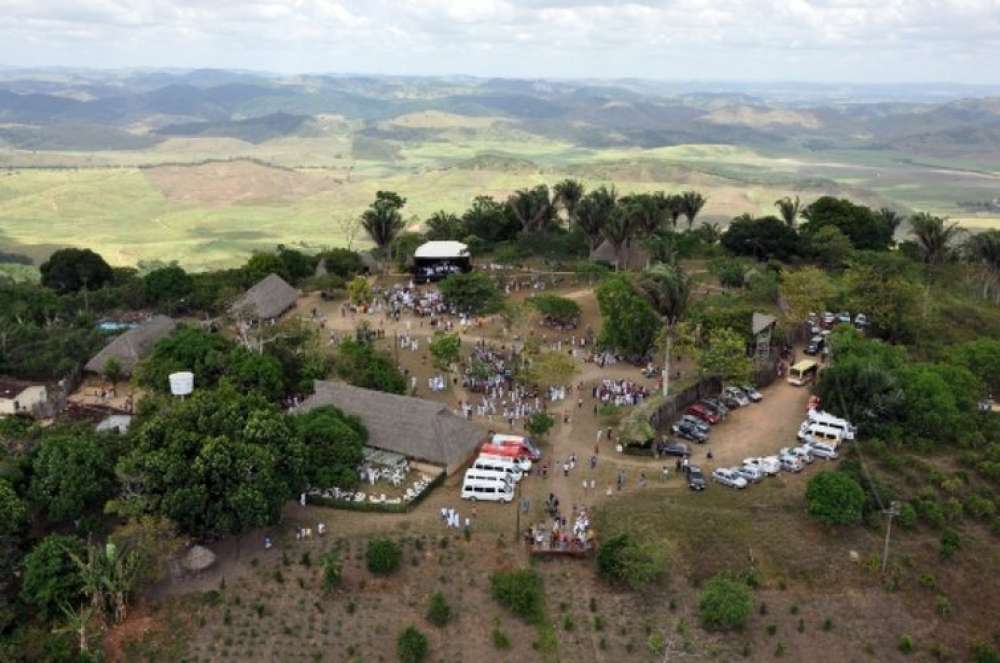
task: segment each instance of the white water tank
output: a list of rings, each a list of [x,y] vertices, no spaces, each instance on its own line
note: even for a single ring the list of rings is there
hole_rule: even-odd
[[[185,396],[191,394],[193,390],[194,374],[188,371],[176,372],[169,375],[169,380],[171,393],[176,396]]]

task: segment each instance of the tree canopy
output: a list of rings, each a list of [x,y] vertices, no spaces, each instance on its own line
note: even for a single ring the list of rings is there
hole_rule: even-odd
[[[317,408],[293,417],[292,421],[306,448],[306,475],[310,485],[322,488],[338,487],[348,489],[354,487],[358,481],[357,467],[363,461],[363,448],[367,438],[367,432],[359,419],[345,414],[331,405]]]
[[[61,293],[77,292],[82,289],[95,290],[111,282],[113,278],[113,270],[100,255],[89,249],[66,248],[56,251],[39,267],[42,285]]]
[[[654,310],[650,304],[637,290],[626,275],[616,274],[608,277],[596,290],[597,299],[602,318],[602,325],[598,341],[599,346],[635,357],[645,356],[653,346],[660,323]]]
[[[116,455],[114,447],[115,438],[98,435],[85,428],[76,430],[69,430],[45,436],[32,460],[32,475],[29,492],[32,501],[46,513],[49,519],[58,522],[78,519],[88,511],[102,508],[106,500],[113,495],[116,485],[114,469]]]
[[[806,491],[806,499],[810,515],[829,525],[850,525],[859,523],[862,518],[864,505],[866,498],[862,487],[847,473],[835,471],[821,471],[809,480]]]
[[[450,275],[440,283],[439,288],[445,303],[459,311],[468,314],[486,314],[498,312],[503,305],[503,296],[490,277],[483,273],[474,271],[467,273]]]
[[[794,228],[774,216],[768,216],[760,218],[747,217],[734,219],[721,237],[721,245],[733,254],[751,256],[761,261],[773,259],[788,261],[801,253],[799,237]]]
[[[898,215],[881,211],[876,212],[865,206],[856,204],[846,199],[840,199],[830,196],[822,196],[801,211],[807,222],[801,226],[804,233],[811,234],[828,225],[833,225],[849,238],[854,248],[864,250],[885,251],[892,246],[894,233],[900,221]]]

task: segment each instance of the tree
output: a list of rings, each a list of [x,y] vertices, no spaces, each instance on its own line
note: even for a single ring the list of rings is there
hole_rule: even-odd
[[[329,592],[340,587],[343,581],[343,565],[339,551],[334,548],[324,553],[321,559],[323,574],[323,585],[324,591]]]
[[[138,383],[161,392],[169,391],[169,374],[180,371],[190,371],[194,373],[196,387],[209,387],[215,384],[224,373],[226,357],[232,348],[232,344],[223,335],[207,332],[195,327],[180,325],[173,335],[158,342],[149,356],[137,366],[135,372]]]
[[[439,288],[444,301],[448,305],[453,307],[461,313],[477,315],[494,313],[500,311],[503,305],[503,296],[490,277],[483,273],[474,271],[468,273],[451,275],[439,283]]]
[[[734,219],[722,236],[721,245],[732,254],[751,256],[762,262],[774,259],[786,261],[800,254],[799,237],[795,230],[776,217],[769,216],[755,219],[748,217]]]
[[[893,211],[883,210],[877,213],[865,206],[857,205],[846,199],[838,199],[831,196],[822,196],[807,207],[800,213],[808,222],[801,227],[805,235],[810,235],[827,225],[833,225],[839,228],[850,240],[856,250],[887,251],[893,242],[893,236],[900,219]]]
[[[922,260],[931,267],[939,266],[948,260],[953,254],[953,242],[963,232],[957,223],[947,223],[946,219],[921,212],[910,217],[910,225],[917,242]]]
[[[285,264],[277,254],[269,252],[259,251],[253,254],[241,269],[243,285],[247,286],[255,284],[272,274],[276,274],[285,280],[290,282],[293,280],[291,275],[287,270]]]
[[[421,663],[426,659],[429,647],[427,637],[412,625],[402,631],[397,641],[397,653],[400,663]]]
[[[441,627],[445,626],[452,619],[452,610],[444,596],[441,592],[435,592],[430,598],[427,615],[427,619],[436,626]]]
[[[798,325],[803,324],[810,314],[816,312],[826,305],[834,297],[836,290],[830,278],[826,272],[813,267],[807,267],[795,270],[787,270],[782,273],[780,279],[779,292],[785,307],[787,316],[790,321]]]
[[[0,536],[9,536],[18,534],[27,523],[27,510],[24,503],[9,482],[5,479],[0,479]]]
[[[277,401],[285,395],[285,384],[282,366],[278,359],[271,355],[252,351],[244,347],[235,347],[227,355],[225,361],[225,374],[224,379],[243,392],[256,391],[270,401]]]
[[[344,239],[346,250],[353,252],[353,244],[361,228],[361,220],[359,217],[349,214],[334,216],[334,223],[340,232]]]
[[[76,566],[82,579],[84,592],[90,596],[91,604],[97,613],[114,624],[122,624],[126,619],[128,606],[133,592],[136,588],[142,567],[139,553],[127,547],[121,548],[113,543],[109,542],[103,545],[88,545],[84,556],[68,550],[70,558]]]
[[[296,249],[291,248],[283,244],[279,244],[276,249],[276,255],[283,266],[282,273],[287,276],[287,280],[291,283],[295,284],[314,275],[316,264],[316,260],[312,257]]]
[[[903,275],[882,269],[877,265],[855,262],[846,272],[843,279],[844,289],[849,310],[864,312],[869,318],[871,332],[877,336],[892,341],[899,341],[909,338],[912,334],[917,315],[919,288]]]
[[[147,301],[156,305],[165,305],[170,310],[178,310],[184,306],[184,300],[194,291],[194,282],[191,276],[182,268],[175,263],[172,263],[168,266],[153,270],[143,277],[143,286]]]
[[[570,179],[566,179],[554,185],[553,190],[556,203],[564,209],[566,213],[568,221],[572,224],[576,222],[576,211],[579,204],[583,198],[585,193],[585,188],[583,184],[577,180]]]
[[[799,197],[795,196],[794,201],[790,196],[786,196],[775,201],[775,206],[779,211],[781,218],[790,228],[794,228],[801,209],[801,203]]]
[[[806,493],[809,514],[828,525],[852,525],[861,522],[865,500],[865,493],[859,484],[847,473],[835,471],[821,471],[809,480]]]
[[[56,534],[50,534],[35,546],[24,559],[23,573],[20,596],[23,601],[36,609],[45,619],[57,616],[61,606],[73,604],[82,595],[83,581],[70,555],[83,553],[84,543],[75,537]]]
[[[746,623],[752,611],[752,594],[749,586],[743,581],[725,574],[718,574],[709,579],[705,584],[700,597],[699,608],[702,623],[705,628],[711,630],[729,630],[742,628]]]
[[[629,534],[621,534],[609,539],[600,545],[597,554],[597,563],[598,573],[607,580],[624,584],[635,591],[648,587],[664,575],[666,568],[665,557],[656,546],[639,544]]]
[[[370,341],[361,341],[347,338],[340,343],[334,364],[334,368],[338,376],[354,386],[397,394],[405,393],[407,386],[406,380],[388,353],[378,351]]]
[[[530,189],[518,190],[508,198],[507,205],[526,232],[543,232],[552,228],[555,224],[557,219],[554,201],[550,199],[549,189],[546,185],[542,184]]]
[[[104,377],[114,385],[116,385],[124,376],[124,370],[120,361],[117,357],[110,357],[105,363],[103,369]]]
[[[725,382],[742,382],[748,380],[751,369],[751,363],[746,351],[746,343],[743,337],[731,329],[727,328],[720,328],[711,331],[706,346],[698,352],[698,361],[700,370],[707,375],[718,377]]]
[[[292,418],[297,432],[305,445],[307,457],[306,472],[309,484],[316,487],[349,489],[357,485],[358,479],[356,468],[362,463],[364,455],[364,445],[367,440],[367,431],[357,417],[347,415],[332,406],[317,407]]]
[[[992,298],[995,303],[1000,304],[1000,230],[989,230],[974,235],[964,244],[964,252],[967,260],[977,267],[981,277],[983,298]]]
[[[306,485],[306,449],[289,418],[257,393],[239,393],[230,386],[223,385],[213,390],[196,390],[193,395],[182,400],[159,399],[144,405],[144,410],[131,438],[132,446],[118,462],[117,471],[124,493],[120,511],[134,515],[146,513],[164,516],[176,523],[182,532],[209,539],[242,533],[250,529],[272,525],[279,521],[284,502]]]
[[[896,421],[904,404],[904,394],[898,377],[893,368],[869,359],[848,356],[836,360],[834,364],[823,371],[817,388],[817,392],[825,410],[847,419],[857,425],[878,426]],[[838,357],[837,344],[833,343],[834,357]]]
[[[596,249],[604,238],[603,229],[608,220],[615,212],[617,204],[617,193],[614,187],[602,186],[584,195],[575,208],[575,222],[589,240],[591,250]]]
[[[434,213],[425,221],[425,225],[426,229],[424,235],[428,241],[457,241],[462,239],[468,234],[461,218],[455,214],[441,210]]]
[[[434,366],[441,370],[447,370],[453,363],[457,362],[460,356],[461,342],[459,334],[450,334],[436,333],[430,343],[429,349],[434,361]]]
[[[643,293],[654,309],[662,318],[664,323],[666,345],[662,387],[664,396],[669,396],[669,386],[673,336],[674,327],[685,313],[690,299],[691,289],[690,280],[683,270],[675,265],[670,266],[659,264],[645,271],[638,282],[639,290]]]
[[[488,196],[476,196],[470,208],[462,215],[462,220],[468,234],[465,240],[467,244],[469,236],[476,237],[489,244],[515,239],[523,227],[522,223],[508,205],[496,201]]]
[[[653,345],[660,324],[655,312],[650,304],[636,289],[625,275],[617,274],[608,277],[597,289],[596,293],[602,318],[602,325],[598,340],[599,347],[613,349],[634,357],[644,357]]]
[[[554,295],[536,295],[531,297],[526,301],[527,305],[533,308],[541,314],[545,320],[563,326],[574,326],[578,323],[581,312],[579,304],[571,299]]]
[[[808,252],[822,265],[830,269],[840,269],[848,263],[853,251],[851,242],[840,229],[832,225],[824,226],[805,238]]]
[[[636,229],[633,225],[634,218],[630,215],[619,205],[614,208],[611,213],[605,220],[601,230],[604,238],[610,243],[614,251],[616,270],[621,270],[623,266],[622,261],[622,250],[636,233]]]
[[[622,198],[619,203],[622,213],[630,218],[629,224],[636,232],[648,237],[662,229],[666,216],[666,210],[661,200],[665,200],[661,191],[657,194],[634,194]]]
[[[970,416],[974,411],[976,403],[984,391],[982,383],[964,367],[947,364],[916,363],[905,367],[900,377],[904,399],[902,423],[910,438],[939,443],[959,441],[971,428]]]
[[[406,271],[416,251],[426,240],[424,236],[418,233],[410,232],[402,232],[392,241],[392,254],[397,268],[401,271]]]
[[[720,285],[725,289],[730,288],[741,289],[747,285],[747,273],[749,270],[747,265],[743,260],[721,257],[713,260],[709,263],[709,271],[718,277]]]
[[[42,285],[61,293],[72,293],[82,290],[96,290],[111,282],[114,275],[112,269],[100,255],[89,249],[66,248],[55,251],[39,268]]]
[[[347,285],[347,290],[350,301],[356,306],[362,306],[371,302],[373,298],[373,292],[370,284],[365,277],[358,275],[353,278]]]
[[[981,338],[955,346],[950,354],[953,362],[968,369],[982,381],[989,393],[1000,394],[1000,339],[994,338]]]
[[[86,429],[73,432],[59,432],[45,437],[32,461],[32,476],[29,491],[32,501],[45,511],[49,519],[58,522],[78,519],[90,510],[101,508],[114,491],[116,486],[114,471],[115,455],[111,447],[110,438],[99,436]]]
[[[707,201],[703,195],[694,191],[684,191],[679,198],[679,205],[681,213],[684,215],[687,221],[688,231],[692,230],[695,219]]]
[[[490,578],[491,595],[498,603],[529,624],[540,624],[545,620],[544,599],[544,590],[542,577],[534,569],[520,569],[516,570],[494,573]]]
[[[334,248],[322,252],[319,256],[323,263],[328,273],[338,276],[344,279],[348,279],[365,272],[365,266],[361,258],[360,254],[351,250],[342,248]]]
[[[406,199],[391,191],[377,191],[375,201],[361,214],[361,225],[375,244],[385,257],[384,264],[391,258],[391,246],[393,241],[405,227],[401,212],[406,203]]]
[[[386,575],[397,571],[400,565],[402,554],[402,550],[397,543],[387,538],[375,538],[368,542],[366,550],[366,564],[369,571],[374,574],[381,575]]]
[[[115,544],[120,551],[130,551],[135,557],[135,582],[137,587],[150,585],[158,581],[167,573],[169,564],[185,546],[185,541],[178,533],[176,524],[164,517],[155,515],[143,515],[130,519],[115,529],[108,538],[109,542]]]
[[[533,436],[538,439],[543,439],[555,424],[555,420],[547,414],[543,413],[536,413],[531,416],[526,424],[526,430]]]

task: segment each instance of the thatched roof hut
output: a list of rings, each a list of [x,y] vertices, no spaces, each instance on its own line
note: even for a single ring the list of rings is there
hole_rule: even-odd
[[[279,276],[275,274],[271,274],[248,290],[231,306],[231,312],[242,315],[247,315],[257,320],[268,320],[276,318],[295,305],[300,293]]]
[[[597,248],[592,250],[590,254],[590,260],[594,262],[605,262],[614,267],[620,258],[621,262],[620,269],[625,270],[642,270],[647,266],[651,258],[649,253],[637,240],[631,240],[621,248],[620,256],[616,254],[614,247],[608,240],[604,240]]]
[[[117,359],[124,376],[130,375],[135,367],[153,348],[159,341],[173,333],[176,328],[175,320],[163,315],[158,315],[116,337],[86,364],[85,370],[94,373],[103,373],[107,362],[113,358]]]
[[[301,412],[324,406],[333,406],[362,420],[369,433],[368,446],[401,454],[411,458],[441,466],[450,474],[463,467],[477,451],[485,436],[484,432],[476,425],[452,412],[442,403],[370,390],[336,382],[315,381],[313,394],[296,410]]]

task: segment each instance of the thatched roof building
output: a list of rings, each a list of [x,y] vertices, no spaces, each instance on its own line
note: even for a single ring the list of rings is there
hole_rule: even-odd
[[[231,312],[258,320],[268,320],[276,318],[295,305],[299,295],[299,291],[291,286],[279,276],[275,274],[271,274],[248,290],[231,306]]]
[[[151,352],[156,343],[173,333],[176,328],[175,320],[163,315],[158,315],[116,337],[86,364],[85,370],[94,373],[103,373],[107,362],[113,358],[117,359],[124,376],[130,375],[138,362]]]
[[[315,381],[313,394],[296,410],[301,412],[324,406],[333,406],[362,420],[369,433],[368,446],[401,454],[411,458],[441,466],[450,474],[464,467],[477,451],[485,436],[484,432],[476,425],[452,412],[442,403],[361,388],[337,382]]]
[[[651,258],[649,253],[637,240],[631,240],[621,249],[620,256],[616,254],[614,247],[609,241],[605,240],[596,248],[590,252],[590,260],[594,262],[603,262],[615,267],[618,260],[621,260],[620,270],[643,270],[649,263]]]

